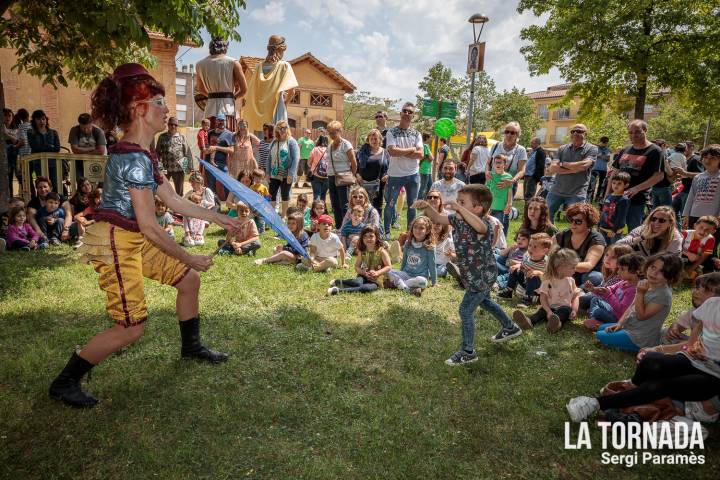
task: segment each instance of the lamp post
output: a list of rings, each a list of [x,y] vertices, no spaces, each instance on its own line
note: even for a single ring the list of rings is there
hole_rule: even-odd
[[[468,147],[470,143],[470,139],[473,131],[474,117],[473,113],[474,105],[474,95],[475,83],[476,69],[473,69],[471,75],[471,83],[468,114],[466,138],[466,147]],[[489,17],[479,14],[473,14],[467,21],[473,25],[473,44],[477,44],[483,29],[485,23],[489,21]],[[476,25],[480,24],[480,31],[476,33]]]

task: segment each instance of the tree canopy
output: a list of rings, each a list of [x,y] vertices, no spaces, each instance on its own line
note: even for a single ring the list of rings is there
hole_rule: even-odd
[[[513,89],[509,91],[505,90],[495,98],[490,108],[488,120],[493,130],[499,131],[506,124],[511,121],[515,121],[519,123],[521,127],[521,134],[518,142],[523,145],[529,146],[530,142],[536,131],[540,127],[541,122],[537,114],[534,102],[526,95],[524,90]],[[498,134],[497,138],[499,139],[503,137]]]
[[[668,90],[675,96],[682,96],[702,104],[706,112],[714,111],[720,104],[720,4],[703,0],[602,0],[569,1],[520,0],[517,12],[531,11],[535,16],[547,18],[543,25],[533,25],[522,30],[521,39],[531,42],[520,49],[528,61],[531,75],[547,74],[552,68],[558,68],[562,76],[574,85],[567,94],[569,99],[578,94],[583,100],[583,109],[600,114],[609,105],[614,104],[618,97],[629,96],[635,99],[634,118],[643,118],[646,99],[650,93]]]

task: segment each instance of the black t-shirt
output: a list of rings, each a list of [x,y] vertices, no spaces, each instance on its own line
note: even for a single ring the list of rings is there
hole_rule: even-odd
[[[686,171],[689,172],[699,173],[704,171],[704,167],[701,162],[700,157],[697,153],[691,156],[687,161],[687,166]],[[682,178],[681,180],[683,187],[683,192],[689,192],[692,184],[693,178]]]
[[[655,144],[651,144],[647,147],[642,149],[637,149],[633,146],[628,147],[621,152],[619,158],[613,163],[613,167],[617,168],[621,171],[627,172],[630,176],[630,187],[636,186],[646,181],[657,172],[662,170],[663,164],[662,160],[663,156],[661,148]],[[645,192],[648,190],[644,190],[631,197],[631,205],[645,204],[646,200]]]
[[[591,230],[581,245],[577,249],[573,247],[571,239],[572,235],[572,231],[569,229],[559,233],[555,237],[557,243],[560,248],[566,248],[576,251],[581,262],[583,262],[590,248],[596,245],[600,245],[606,248],[606,243],[604,237],[597,231]],[[600,271],[603,263],[602,256],[593,269],[593,271]],[[577,285],[580,285],[581,278],[583,274],[577,273],[574,276]]]

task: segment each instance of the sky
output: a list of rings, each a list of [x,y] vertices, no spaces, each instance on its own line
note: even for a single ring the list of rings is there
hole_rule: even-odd
[[[337,69],[361,91],[368,91],[375,96],[400,100],[414,100],[418,91],[417,84],[438,60],[458,74],[465,72],[468,46],[473,40],[472,25],[466,21],[473,13],[481,13],[489,17],[480,40],[486,42],[485,69],[500,91],[514,87],[523,88],[528,92],[543,90],[562,81],[556,70],[545,76],[531,77],[524,57],[519,51],[521,45],[520,32],[523,27],[542,21],[528,12],[517,14],[517,0],[411,0],[247,0],[238,29],[243,41],[231,43],[228,53],[231,57],[250,56],[265,57],[268,37],[274,33],[285,36],[288,47],[284,59],[289,60],[309,51],[325,64]],[[195,63],[207,55],[207,35],[205,46],[195,49],[179,48],[177,65]]]

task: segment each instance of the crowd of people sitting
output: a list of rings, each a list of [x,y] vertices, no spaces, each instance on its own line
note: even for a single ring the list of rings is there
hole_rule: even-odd
[[[328,296],[395,288],[418,297],[448,275],[465,293],[459,308],[462,344],[446,361],[449,366],[475,362],[475,312],[480,307],[499,321],[500,329],[490,340],[503,343],[543,323],[551,334],[576,320],[591,331],[601,346],[638,354],[636,374],[616,391],[596,397],[576,397],[567,405],[570,415],[576,422],[599,410],[621,420],[632,414],[632,408],[668,397],[686,402],[676,413],[701,421],[717,421],[720,403],[720,261],[717,256],[720,209],[720,145],[709,145],[696,158],[687,143],[678,145],[670,156],[646,138],[647,126],[640,120],[628,125],[630,143],[611,160],[606,138],[597,146],[586,141],[587,129],[581,123],[571,129],[571,142],[559,149],[555,160],[534,139],[529,150],[516,143],[521,127],[513,121],[504,126],[504,139],[489,147],[487,138],[479,136],[459,162],[452,159],[447,140],[442,139],[436,159],[425,135],[411,127],[415,105],[404,104],[400,124],[388,130],[384,112],[376,114],[377,128],[370,131],[358,149],[342,136],[342,125],[335,121],[327,125],[327,137],[293,139],[286,121],[264,127],[262,140],[249,132],[241,119],[236,133],[225,130],[222,116],[212,130],[205,120],[197,138],[205,161],[228,173],[276,207],[296,241],[276,246],[270,256],[254,259],[257,265],[284,264],[306,273],[352,268],[353,276],[331,280]],[[2,234],[8,250],[41,250],[67,241],[80,245],[85,228],[93,222],[93,210],[102,204],[102,187],[80,177],[71,199],[64,197],[48,177],[36,176],[31,202],[13,197]],[[160,136],[156,150],[167,177],[173,181],[177,193],[208,209],[227,209],[230,215],[247,220],[241,229],[216,244],[220,255],[255,256],[262,245],[266,224],[250,206],[224,191],[210,172],[197,170],[184,138],[178,138],[176,119],[170,118],[168,133]],[[51,136],[46,116],[18,112],[5,129],[17,129],[13,147],[20,149],[37,144],[58,148],[57,134]],[[156,219],[171,237],[182,227],[178,240],[187,247],[204,246],[206,221],[176,215],[156,197]],[[674,289],[681,281],[693,281],[692,307],[678,319],[670,318]],[[300,194],[291,206],[291,191],[304,173],[313,195]],[[393,234],[404,197],[407,202],[407,230]],[[94,127],[81,115],[78,136],[94,136]],[[525,180],[521,215],[513,204],[520,180]],[[503,302],[515,298],[510,316],[492,296]],[[186,194],[181,184],[188,169],[191,188]],[[570,226],[560,230],[555,224],[560,213]],[[518,216],[512,241],[508,241],[510,222]],[[677,179],[679,192],[673,193],[672,181]],[[105,140],[96,138],[95,145],[104,147]]]

